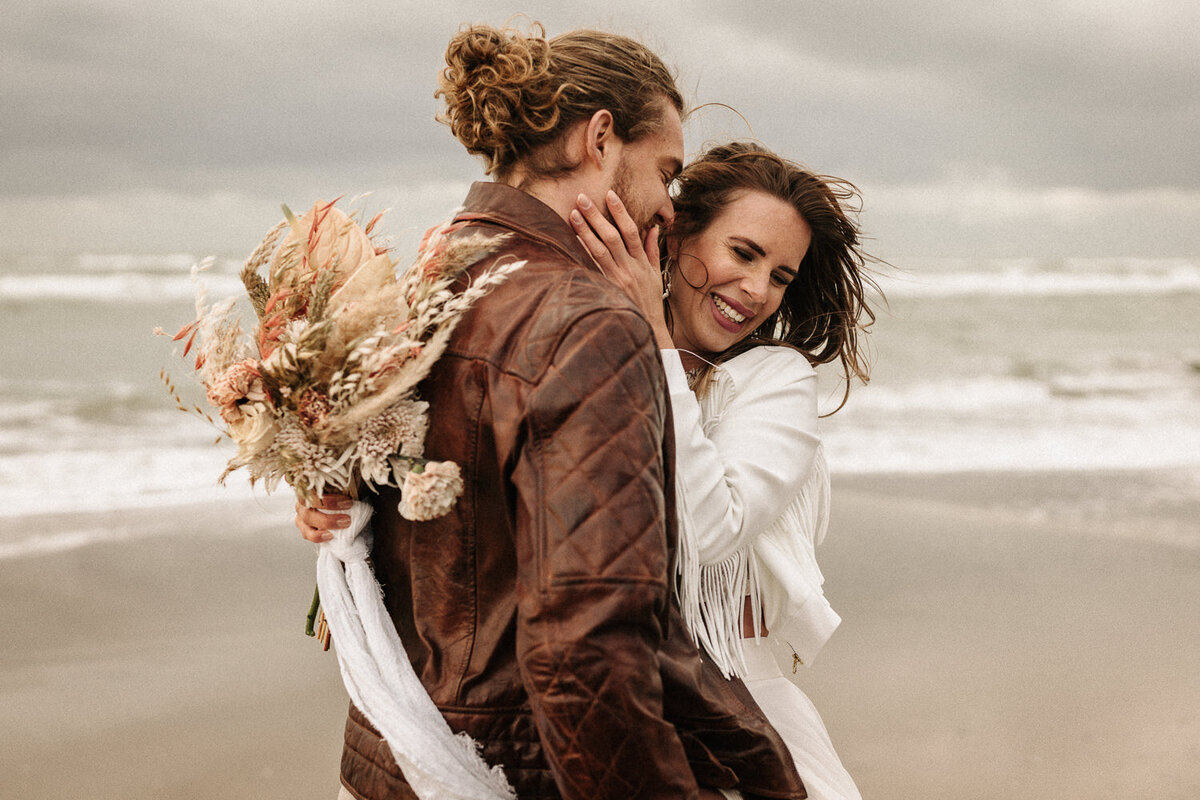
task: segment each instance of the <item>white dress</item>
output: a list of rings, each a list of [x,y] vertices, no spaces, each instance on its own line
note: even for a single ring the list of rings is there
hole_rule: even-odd
[[[808,666],[841,621],[824,597],[814,550],[823,537],[828,523],[829,477],[817,430],[817,375],[801,353],[786,347],[764,346],[751,349],[714,369],[701,399],[691,393],[677,350],[662,350],[675,423],[677,504],[680,526],[679,591],[684,620],[704,652],[729,676],[739,676],[786,743],[812,800],[861,800],[860,793],[836,753],[816,708],[796,684],[800,666]],[[742,637],[744,597],[752,597],[755,620],[764,620],[769,636]]]

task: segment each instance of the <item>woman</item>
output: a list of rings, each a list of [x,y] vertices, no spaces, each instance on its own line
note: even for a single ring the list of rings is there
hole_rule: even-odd
[[[655,230],[642,237],[614,193],[608,196],[608,219],[584,198],[570,222],[600,268],[632,296],[652,324],[666,367],[676,434],[676,480],[681,531],[679,593],[687,624],[702,647],[727,674],[740,676],[788,745],[811,798],[860,798],[859,792],[834,751],[820,716],[806,696],[783,676],[810,662],[840,621],[823,596],[815,552],[827,525],[829,479],[817,431],[816,364],[839,360],[846,378],[868,379],[858,335],[874,318],[864,299],[865,276],[856,227],[842,205],[857,194],[847,183],[814,175],[754,144],[735,143],[713,148],[686,168],[679,179],[675,222],[665,236],[665,255],[660,264]]]

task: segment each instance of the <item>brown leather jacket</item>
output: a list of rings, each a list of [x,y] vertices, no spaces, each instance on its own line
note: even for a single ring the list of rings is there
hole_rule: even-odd
[[[627,297],[598,273],[566,223],[544,204],[522,192],[499,184],[475,183],[458,218],[468,223],[457,233],[513,234],[475,273],[497,258],[527,260],[527,264],[469,311],[421,391],[431,407],[426,456],[459,463],[467,489],[449,516],[422,524],[399,517],[396,491],[383,491],[376,500],[374,564],[386,603],[417,674],[453,729],[471,734],[489,764],[501,764],[521,798],[688,798],[697,796],[697,783],[771,797],[806,796],[786,749],[740,682],[727,682],[698,654],[682,623],[668,583],[675,536],[671,471],[673,446],[665,381],[651,329]],[[414,797],[382,740],[357,709],[350,707],[342,761],[342,783],[363,800]]]

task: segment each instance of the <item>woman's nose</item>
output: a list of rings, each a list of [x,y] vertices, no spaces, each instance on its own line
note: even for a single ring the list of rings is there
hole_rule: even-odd
[[[742,282],[742,287],[748,297],[756,302],[762,302],[766,297],[768,292],[770,280],[770,274],[759,270],[755,270],[743,278]]]

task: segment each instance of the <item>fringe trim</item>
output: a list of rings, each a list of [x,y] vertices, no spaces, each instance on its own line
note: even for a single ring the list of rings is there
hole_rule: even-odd
[[[702,566],[699,561],[697,532],[687,501],[687,486],[681,474],[676,473],[677,514],[679,525],[677,588],[684,623],[696,644],[706,652],[726,678],[745,676],[747,669],[743,647],[743,620],[744,598],[749,594],[752,604],[756,639],[761,635],[761,605],[757,563],[749,546],[741,548],[720,562]]]
[[[800,496],[800,506],[802,530],[810,531],[814,549],[822,543],[828,531],[831,496],[831,480],[823,447],[823,443],[819,442],[815,453],[813,469]],[[816,508],[811,507],[815,501]]]
[[[703,649],[726,677],[743,677],[748,669],[745,658],[744,597],[751,597],[754,641],[761,639],[763,614],[760,568],[751,543],[747,544],[720,562],[704,565],[700,564],[698,532],[690,510],[686,480],[682,470],[676,472],[676,494],[679,531],[676,590],[679,597],[683,620],[697,646]],[[797,498],[785,508],[779,519],[760,535],[773,534],[790,540],[800,536],[812,543],[805,548],[812,549],[824,538],[829,520],[829,473],[822,445],[818,444],[813,468]],[[818,585],[823,582],[813,556],[810,566],[816,571]]]

